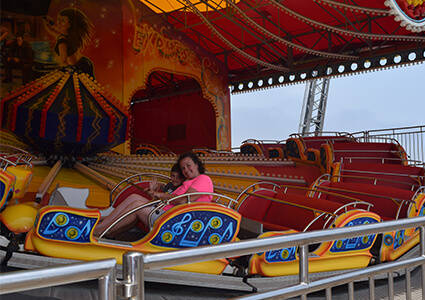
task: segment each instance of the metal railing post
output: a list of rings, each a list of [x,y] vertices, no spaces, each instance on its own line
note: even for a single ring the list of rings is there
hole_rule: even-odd
[[[144,300],[144,263],[143,254],[139,252],[129,252],[123,255],[123,280],[121,284],[122,289],[120,294],[124,298],[134,300]]]
[[[410,300],[412,299],[411,294],[411,274],[409,269],[407,267],[405,271],[406,273],[405,277],[406,291],[406,300]]]
[[[388,299],[390,300],[394,300],[394,287],[393,272],[389,272],[388,275]]]
[[[309,280],[308,267],[308,245],[302,245],[298,248],[300,249],[299,258],[299,283],[302,284],[308,284]],[[301,300],[306,300],[308,295],[304,294],[301,296]]]
[[[326,300],[332,300],[332,288],[327,288],[326,291]]]
[[[98,286],[99,292],[99,299],[102,300],[111,300],[116,299],[116,270],[114,267],[108,274],[104,276],[99,278],[98,280],[99,288]]]
[[[374,278],[375,277],[371,276],[369,278],[369,300],[375,300],[375,283]]]
[[[348,285],[348,298],[349,300],[353,300],[355,299],[354,296],[354,282],[349,282]]]

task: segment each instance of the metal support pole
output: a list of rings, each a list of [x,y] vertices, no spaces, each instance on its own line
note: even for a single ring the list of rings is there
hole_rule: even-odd
[[[332,300],[332,288],[327,288],[326,291],[326,300]]]
[[[350,300],[354,300],[354,282],[349,282],[348,285],[348,299]]]
[[[111,300],[116,299],[116,281],[115,283],[116,277],[116,270],[114,267],[108,274],[98,279],[99,287],[99,299],[102,300]]]
[[[409,269],[407,268],[405,269],[406,275],[405,279],[406,281],[406,300],[411,300],[411,274]]]
[[[393,272],[389,272],[388,275],[388,299],[390,300],[394,300],[394,287]]]
[[[129,252],[123,255],[123,280],[121,283],[121,287],[122,289],[120,293],[123,298],[134,300],[144,300],[144,263],[143,254],[139,252]]]
[[[330,79],[326,78],[322,78],[318,79],[314,79],[307,82],[305,91],[304,96],[303,105],[301,114],[299,126],[299,131],[302,135],[306,135],[308,133],[312,133],[316,136],[320,135],[323,130],[324,121],[327,103],[328,94],[329,86]]]
[[[303,245],[299,247],[300,252],[299,255],[299,280],[300,284],[308,284],[309,280],[308,271],[308,245]],[[302,294],[301,299],[302,300],[306,300],[307,296]]]
[[[374,277],[372,276],[370,277],[369,278],[369,300],[375,300],[375,284]]]

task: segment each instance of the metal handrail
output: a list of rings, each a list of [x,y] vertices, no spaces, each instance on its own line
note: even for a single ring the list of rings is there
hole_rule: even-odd
[[[333,150],[333,152],[338,153],[342,152],[343,153],[349,152],[360,153],[396,153],[400,152],[397,150],[373,150],[359,149],[343,149],[339,150]]]
[[[145,299],[144,279],[145,275],[144,271],[223,258],[239,256],[285,248],[294,247],[299,247],[299,283],[292,286],[235,298],[241,300],[252,299],[250,300],[265,299],[276,296],[287,298],[306,294],[324,289],[328,290],[332,287],[348,283],[351,287],[349,291],[350,299],[354,299],[352,285],[354,281],[366,278],[373,282],[373,276],[401,269],[406,269],[406,281],[410,276],[410,269],[422,264],[422,277],[425,273],[425,216],[413,218],[354,226],[291,234],[215,245],[184,249],[174,251],[146,254],[139,252],[129,252],[123,255],[123,280],[118,282],[115,278],[115,260],[111,259],[29,271],[19,271],[0,275],[0,294],[77,282],[99,278],[100,299],[115,299],[116,286],[122,286],[121,293],[124,298]],[[310,282],[308,268],[309,258],[308,245],[316,244],[324,242],[382,233],[417,227],[420,229],[420,257],[377,265]],[[422,292],[425,291],[424,283],[422,283]],[[389,274],[389,282],[393,277]]]
[[[0,168],[2,168],[4,172],[6,170],[8,166],[13,165],[11,166],[16,166],[17,164],[15,162],[11,161],[5,157],[0,156]]]
[[[345,169],[340,170],[346,172],[358,173],[375,174],[379,175],[396,176],[402,176],[412,178],[416,178],[414,177],[420,178],[424,176],[419,175],[413,175],[402,173],[393,173],[381,172],[377,172],[365,170],[361,170]]]
[[[350,135],[352,134],[345,132],[321,132],[320,136],[312,135],[310,134],[316,134],[313,132],[307,132],[309,133],[301,134],[297,133],[293,134],[290,135],[290,138],[298,138],[302,143],[305,150],[309,149],[306,144],[305,137],[316,137],[318,138],[313,141],[317,142],[318,141],[322,142],[331,143],[333,142],[333,138],[328,136],[325,136],[325,137],[321,139],[318,137],[323,137],[322,135],[324,133],[328,133],[335,134],[335,137],[346,137],[347,139],[351,139],[355,142],[355,138]]]
[[[299,189],[307,191],[308,195],[314,195],[310,197],[316,197],[314,196],[316,192],[320,195],[317,196],[317,198],[321,198],[321,194],[336,196],[340,197],[338,198],[348,199],[354,202],[361,202],[363,201],[354,197],[349,196],[342,194],[326,191],[318,191],[317,188],[318,187],[314,188],[314,185],[312,188],[308,187],[303,187],[291,185],[281,185],[281,187],[284,187],[284,193],[286,193],[288,189],[288,188]]]
[[[349,160],[350,163],[352,163],[352,160],[358,159],[373,160],[381,160],[383,164],[386,160],[393,161],[398,161],[422,165],[424,164],[424,162],[417,160],[406,159],[400,158],[393,158],[375,157],[351,157],[343,156],[345,157],[341,157],[340,162],[344,163],[344,160]]]
[[[116,259],[105,259],[96,261],[75,263],[63,266],[58,266],[33,270],[16,271],[0,274],[0,295],[5,294],[29,290],[73,283],[97,279],[99,280],[99,299],[104,300],[115,299],[115,279],[116,281],[115,273]]]
[[[330,181],[331,177],[332,176],[328,173],[323,173],[325,174],[320,175],[313,183],[310,188],[312,190],[307,194],[311,197],[313,197],[318,187],[322,182],[326,181]]]
[[[378,141],[382,140],[386,141],[391,140],[397,140],[401,142],[398,144],[403,144],[403,148],[409,157],[419,161],[425,161],[425,125],[421,125],[419,126],[415,126],[395,128],[361,131],[352,133],[358,140],[369,141]]]
[[[376,136],[368,136],[368,138],[373,137],[375,139],[379,140],[383,140],[385,144],[386,143],[393,143],[399,145],[397,146],[401,146],[401,145],[398,140],[392,137]],[[365,137],[356,137],[356,139],[364,138]],[[367,140],[363,141],[366,142],[370,142]]]
[[[404,201],[410,202],[414,202],[413,200],[405,199],[401,199],[389,196],[382,195],[364,192],[360,191],[345,189],[341,188],[337,188],[330,186],[318,186],[314,189],[318,190],[319,189],[324,189],[339,192],[343,192],[360,195],[369,196],[375,197],[378,198],[386,199],[398,202],[400,203]]]
[[[407,212],[408,214],[412,207],[413,204],[416,209],[417,209],[416,203],[415,199],[419,196],[420,193],[425,194],[425,186],[420,186],[416,191],[414,195],[412,197],[412,201],[409,206],[407,210]]]
[[[318,134],[314,132],[300,133],[296,133],[290,134],[290,137],[300,137],[298,138],[314,136],[320,137],[324,134],[335,134],[336,137],[341,136],[345,136],[354,138],[351,133],[346,132],[330,131],[322,131],[319,136],[315,135]]]
[[[252,295],[231,298],[234,300],[251,300],[270,299],[278,296],[288,298],[290,298],[318,291],[345,284],[353,284],[353,282],[366,278],[373,278],[373,276],[386,273],[391,274],[396,270],[413,268],[420,265],[424,266],[425,262],[425,257],[422,255],[419,257],[379,265],[362,269],[339,275],[306,283],[302,283],[297,285],[270,291],[257,293]],[[353,288],[349,294],[349,299],[355,299],[353,294],[354,290]]]
[[[236,205],[235,205],[234,209],[238,211],[239,213],[239,210],[244,202],[248,199],[248,197],[252,196],[256,196],[257,195],[256,193],[264,191],[276,193],[274,194],[278,193],[274,190],[269,189],[265,188],[258,188],[258,189],[252,192],[244,192],[243,197],[242,199],[242,196]],[[272,201],[271,199],[270,201]]]
[[[275,198],[259,194],[251,193],[252,192],[247,192],[248,195],[253,196],[271,201],[277,203],[304,209],[311,211],[313,211],[315,213],[324,213],[329,215],[333,215],[333,213],[329,211],[325,211],[321,209],[319,209],[312,207],[296,203],[296,202],[287,201],[282,199]]]
[[[318,191],[317,188],[309,188],[296,186],[282,185],[278,185],[272,182],[258,182],[249,186],[239,194],[236,200],[238,203],[236,209],[238,209],[248,196],[255,196],[279,203],[287,204],[294,206],[298,206],[297,204],[288,202],[280,199],[276,199],[268,197],[261,195],[255,194],[255,192],[267,190],[266,191],[276,192],[276,188],[285,188],[284,191],[285,195],[289,187],[290,188],[306,190],[309,195],[314,195],[317,191],[319,194],[318,198],[320,198],[320,194],[324,194],[337,196],[344,199],[348,199],[353,202],[344,205],[335,211],[338,212],[342,208],[351,205],[356,203],[360,205],[366,205],[369,211],[371,206],[372,208],[374,205],[356,198],[341,194],[325,191]],[[261,184],[269,184],[273,186],[273,189],[268,189],[264,188],[258,189],[253,189],[251,193],[247,191],[251,188]],[[245,197],[242,201],[240,200],[242,195],[245,195]],[[311,208],[305,208],[309,209],[320,212],[321,211]],[[322,175],[328,176],[328,174],[324,174]]]
[[[340,182],[342,177],[342,179],[347,178],[361,179],[365,179],[373,181],[373,185],[375,185],[379,182],[397,183],[398,184],[408,186],[412,188],[413,191],[414,187],[421,183],[408,183],[395,180],[389,180],[391,179],[373,177],[365,176],[345,175],[332,175],[331,178],[338,178],[338,182]]]
[[[190,201],[190,197],[192,196],[196,196],[209,195],[218,197],[218,199],[223,198],[230,200],[228,206],[226,207],[230,208],[231,203],[238,203],[233,199],[227,196],[221,194],[206,192],[195,192],[193,193],[188,193],[177,196],[170,199],[166,201],[158,200],[146,203],[134,208],[127,212],[122,215],[118,218],[101,233],[98,238],[100,239],[112,228],[118,223],[126,217],[133,213],[134,213],[146,207],[150,206],[154,206],[158,204],[163,204],[167,205],[170,204],[175,201],[182,198],[187,198],[187,203],[191,203]]]
[[[330,287],[352,282],[358,279],[402,268],[410,268],[421,264],[425,267],[425,216],[413,218],[348,227],[337,228],[277,236],[260,239],[254,239],[223,244],[178,250],[169,252],[146,254],[133,252],[124,255],[124,261],[129,261],[138,274],[140,280],[130,283],[139,286],[138,298],[144,300],[144,270],[149,270],[223,258],[239,256],[292,247],[299,247],[299,284],[286,288],[244,296],[234,299],[265,299],[274,296],[289,297],[301,295]],[[420,257],[383,264],[312,282],[309,281],[308,260],[308,245],[331,241],[400,230],[414,227],[420,227],[420,242],[421,248]]]
[[[231,203],[236,203],[238,202],[234,199],[225,195],[212,192],[191,192],[193,193],[188,193],[176,196],[166,201],[164,201],[166,205],[170,204],[175,201],[182,198],[187,198],[187,203],[191,203],[190,197],[195,196],[202,196],[206,195],[213,196],[217,197],[217,200],[224,198],[228,200],[229,200],[229,204],[226,206],[229,208],[231,207]]]
[[[258,185],[259,186],[263,184],[264,185],[270,185],[274,188],[273,189],[269,191],[276,191],[275,188],[279,188],[281,187],[277,184],[273,182],[264,181],[260,181],[252,184],[248,186],[242,191],[240,193],[235,200],[238,202],[242,195],[246,193],[249,189],[253,188],[252,192],[253,191],[256,191],[255,187]],[[270,189],[266,189],[262,188],[262,190],[268,190]]]
[[[206,148],[193,148],[192,150],[193,152],[198,151],[207,151],[209,155],[210,153],[217,154],[222,154],[231,155],[235,154],[231,151],[223,150],[218,150]]]
[[[373,194],[357,191],[340,189],[327,186],[322,186],[316,185],[318,186],[314,186],[314,188],[317,192],[321,192],[320,189],[326,189],[330,190],[343,191],[356,194],[371,196],[391,200],[399,203],[399,206],[396,213],[395,220],[399,219],[399,218],[403,205],[409,204],[408,208],[408,212],[413,204],[416,208],[416,203],[414,200],[421,191],[425,189],[425,187],[423,186],[419,187],[415,194],[414,195],[411,200],[405,199],[400,199],[387,196],[377,195],[378,194]]]
[[[27,166],[32,167],[31,160],[33,159],[32,155],[28,152],[20,148],[11,145],[5,144],[0,143],[0,149],[3,148],[8,148],[14,151],[12,152],[2,152],[0,151],[1,154],[5,154],[5,156],[0,155],[0,160],[2,160],[2,162],[0,162],[0,166],[5,170],[9,165],[11,165],[15,166],[19,164],[24,164]],[[7,159],[12,157],[16,158],[15,162],[13,162]]]
[[[246,143],[261,144],[268,143],[272,143],[279,144],[282,142],[279,140],[268,140],[266,139],[262,140],[252,139],[248,139],[241,142],[242,145]]]
[[[32,161],[32,156],[28,154],[24,153],[21,154],[17,153],[13,153],[15,154],[11,154],[4,156],[0,156],[0,168],[3,168],[4,172],[9,166],[15,166],[23,164],[25,167],[29,167],[32,168],[31,159]],[[15,161],[10,160],[10,158],[15,158]]]
[[[420,128],[425,130],[425,125],[420,125],[418,126],[412,126],[395,128],[383,129],[377,129],[364,131],[360,131],[351,133],[353,135],[360,134],[369,135],[369,133],[376,132],[388,131],[392,131],[392,134],[396,134],[395,131],[400,130],[413,129]],[[422,132],[424,131],[420,131],[418,132]]]
[[[303,230],[303,232],[305,232],[318,220],[322,217],[326,218],[328,215],[329,217],[329,215],[325,213],[322,213],[320,214],[316,217],[308,224],[306,226]]]
[[[117,189],[122,185],[126,183],[130,183],[130,180],[136,177],[140,178],[138,182],[136,183],[149,182],[148,180],[143,181],[141,176],[150,177],[159,177],[163,179],[169,180],[171,179],[169,176],[157,173],[145,172],[147,173],[140,173],[132,175],[124,179],[117,184],[115,186],[111,191],[110,194],[110,206],[113,206],[119,194],[114,198],[113,194],[114,194]],[[122,191],[123,190],[118,191],[121,193]]]
[[[338,216],[339,216],[338,213],[344,209],[344,213],[346,213],[349,206],[354,206],[352,207],[356,208],[356,205],[364,205],[368,208],[365,209],[370,212],[370,208],[374,206],[373,204],[363,201],[359,200],[358,201],[354,201],[343,205],[337,209],[333,212],[333,215],[329,215],[328,214],[327,219],[323,226],[323,229],[327,228],[328,225],[330,227],[335,221]],[[331,224],[330,221],[333,220],[333,221]]]
[[[398,220],[400,216],[401,211],[404,205],[405,205],[409,202],[404,201],[402,202],[401,202],[398,208],[395,218],[395,220]],[[408,211],[408,209],[412,204],[413,203],[409,203],[409,205],[407,209],[407,213]],[[413,204],[416,206],[416,203]],[[405,216],[408,217],[408,216],[409,215]]]
[[[217,259],[225,257],[230,257],[239,256],[297,246],[307,245],[342,239],[348,239],[356,237],[370,235],[385,232],[397,231],[403,229],[418,227],[425,227],[425,216],[413,218],[377,223],[347,227],[337,228],[300,233],[269,237],[260,239],[252,239],[217,245],[200,247],[161,253],[143,254],[145,269],[155,269]]]
[[[146,207],[151,206],[158,204],[161,204],[162,202],[161,200],[157,200],[157,201],[148,202],[136,207],[125,213],[118,218],[102,232],[101,233],[98,238],[98,239],[102,239],[104,235],[106,235],[109,231],[112,228],[126,217],[133,213],[134,213]]]

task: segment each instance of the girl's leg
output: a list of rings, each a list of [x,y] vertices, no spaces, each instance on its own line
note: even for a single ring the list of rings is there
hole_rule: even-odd
[[[136,214],[138,221],[142,222],[149,231],[150,225],[149,220],[149,216],[152,211],[155,208],[151,206],[148,207],[144,208],[136,212]]]
[[[121,203],[113,210],[111,214],[107,216],[102,220],[96,226],[94,230],[94,235],[99,235],[122,215],[137,207],[147,204],[149,200],[137,194],[132,194]],[[114,232],[118,232],[122,229],[127,227],[131,223],[135,222],[136,218],[139,219],[139,213],[143,211],[147,210],[147,212],[141,213],[140,216],[148,215],[152,207],[148,206],[140,210],[134,214],[131,214],[116,224],[112,230]],[[142,219],[141,221],[145,223]]]
[[[116,224],[106,233],[105,237],[109,238],[114,237],[115,237],[115,235],[125,231],[133,227],[137,222],[137,218],[134,214],[130,214],[130,215],[123,219],[118,223]],[[110,226],[110,224],[104,225],[103,223],[99,223],[100,226],[96,226],[94,232],[94,236],[98,236],[105,230]]]

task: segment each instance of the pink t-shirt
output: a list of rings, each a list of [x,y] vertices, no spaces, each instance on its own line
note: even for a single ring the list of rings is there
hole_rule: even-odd
[[[175,190],[172,194],[174,196],[178,196],[186,193],[190,187],[198,192],[213,192],[214,188],[213,189],[213,184],[209,176],[202,174],[193,179],[184,181],[182,185]],[[201,195],[195,202],[211,202],[213,196],[209,195]],[[164,211],[170,209],[176,205],[170,204],[162,208]]]

